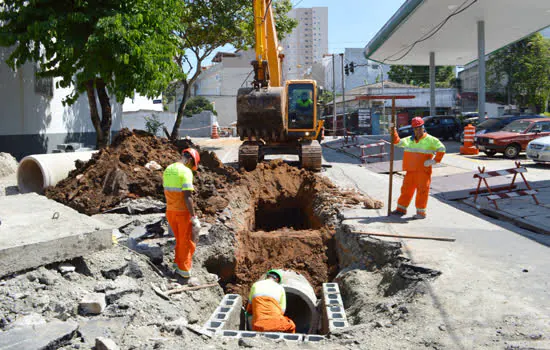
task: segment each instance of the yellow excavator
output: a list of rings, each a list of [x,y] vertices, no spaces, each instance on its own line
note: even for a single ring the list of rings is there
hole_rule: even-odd
[[[255,169],[257,163],[262,161],[266,155],[283,154],[294,154],[299,156],[301,168],[317,171],[321,169],[322,151],[319,141],[321,137],[324,121],[319,119],[320,109],[317,103],[320,91],[315,80],[287,80],[283,86],[282,79],[282,60],[284,56],[279,47],[271,3],[271,0],[253,0],[255,24],[255,48],[256,58],[252,63],[254,71],[253,87],[239,89],[237,96],[237,132],[243,142],[239,149],[239,165],[249,171]]]

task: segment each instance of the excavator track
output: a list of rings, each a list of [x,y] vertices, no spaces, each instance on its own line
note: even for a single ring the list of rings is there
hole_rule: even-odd
[[[239,157],[238,159],[239,167],[243,167],[246,171],[251,171],[255,169],[259,160],[259,156],[260,146],[257,142],[247,141],[242,144],[239,149]]]
[[[309,141],[302,141],[300,145],[300,153],[299,155],[301,167],[305,169],[316,171],[320,171],[322,167],[322,148],[317,140],[313,140]]]

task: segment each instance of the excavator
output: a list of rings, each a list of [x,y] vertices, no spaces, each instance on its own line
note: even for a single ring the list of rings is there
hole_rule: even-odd
[[[319,141],[321,137],[324,121],[317,117],[321,113],[317,102],[321,91],[315,80],[287,80],[283,85],[282,70],[282,61],[284,57],[279,46],[271,4],[272,0],[253,0],[255,37],[255,60],[251,62],[254,72],[254,79],[251,87],[239,88],[237,96],[237,132],[243,142],[239,149],[239,166],[248,171],[255,169],[258,163],[262,161],[266,155],[289,154],[299,155],[300,167],[319,172],[322,164],[322,151]]]

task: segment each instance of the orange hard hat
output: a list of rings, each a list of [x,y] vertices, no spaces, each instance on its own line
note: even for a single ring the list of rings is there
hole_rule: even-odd
[[[194,171],[195,171],[199,168],[198,167],[200,160],[200,156],[198,151],[192,148],[187,148],[182,151],[182,155],[184,155],[186,153],[190,155],[193,159],[194,161],[194,165],[192,169]]]
[[[416,128],[424,125],[424,122],[422,118],[420,117],[414,117],[412,120],[411,124],[413,128]]]

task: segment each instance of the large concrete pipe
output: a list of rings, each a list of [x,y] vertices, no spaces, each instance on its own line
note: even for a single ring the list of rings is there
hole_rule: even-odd
[[[319,315],[317,308],[317,299],[314,290],[305,277],[293,271],[283,270],[283,275],[282,284],[286,292],[287,304],[285,315],[292,319],[296,325],[296,333],[303,333],[314,334],[318,333]]]
[[[19,191],[23,193],[36,192],[41,194],[46,187],[55,185],[60,181],[66,178],[71,170],[75,170],[75,160],[86,161],[90,160],[92,156],[95,152],[81,152],[59,153],[30,155],[22,159],[19,164],[17,171],[17,178]]]

